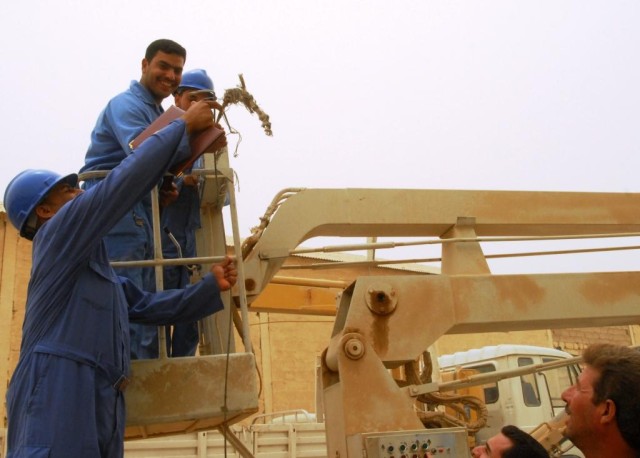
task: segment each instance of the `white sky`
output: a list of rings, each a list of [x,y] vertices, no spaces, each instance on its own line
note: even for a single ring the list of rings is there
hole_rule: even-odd
[[[360,187],[640,192],[640,63],[640,2],[634,1],[353,1],[225,1],[22,0],[3,2],[0,12],[1,63],[0,82],[5,89],[0,115],[3,143],[0,194],[14,175],[26,168],[48,168],[62,173],[76,171],[82,164],[94,122],[107,101],[140,76],[140,63],[147,45],[156,38],[173,38],[188,49],[186,68],[204,67],[213,76],[218,94],[238,83],[237,74],[243,73],[249,90],[272,119],[274,138],[264,136],[257,118],[238,106],[229,110],[230,121],[243,135],[238,158],[230,158],[241,183],[238,198],[241,235],[246,236],[279,190],[290,187]],[[637,250],[614,256],[639,270]]]

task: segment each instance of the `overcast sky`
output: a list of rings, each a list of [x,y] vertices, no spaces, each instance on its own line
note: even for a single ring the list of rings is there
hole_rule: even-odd
[[[228,111],[231,122],[243,135],[237,157],[230,160],[239,178],[240,234],[246,237],[279,189],[290,187],[352,187],[640,192],[640,63],[640,1],[625,1],[301,1],[167,1],[22,0],[2,2],[0,21],[3,102],[0,108],[3,144],[0,193],[12,177],[24,168],[46,168],[66,173],[80,169],[95,120],[107,101],[140,76],[140,62],[147,44],[157,38],[173,38],[188,49],[186,69],[204,67],[212,74],[218,94],[238,84],[237,74],[243,73],[249,90],[271,118],[274,137],[264,136],[257,118],[238,106]],[[615,255],[639,268],[637,252]]]

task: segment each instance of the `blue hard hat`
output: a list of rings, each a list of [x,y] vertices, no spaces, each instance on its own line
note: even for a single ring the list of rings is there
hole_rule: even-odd
[[[9,219],[15,228],[19,230],[22,237],[32,240],[36,230],[35,221],[31,221],[30,217],[36,207],[56,185],[62,182],[66,182],[75,187],[78,182],[78,175],[74,174],[63,176],[51,171],[38,169],[28,169],[19,174],[10,182],[5,191],[3,202]]]
[[[179,91],[182,89],[190,88],[203,91],[207,91],[214,92],[214,87],[212,79],[209,77],[204,69],[195,69],[183,73],[182,75],[181,82],[177,89]]]

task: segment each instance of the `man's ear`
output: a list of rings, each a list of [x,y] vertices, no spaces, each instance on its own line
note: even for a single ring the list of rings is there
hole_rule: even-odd
[[[37,206],[36,206],[35,210],[34,210],[39,219],[43,221],[47,221],[49,219],[56,213],[52,211],[52,210],[50,206],[46,204],[41,204]]]
[[[603,402],[603,408],[601,417],[600,421],[602,424],[611,423],[615,423],[616,419],[615,420],[616,414],[616,405],[612,400],[608,399]]]
[[[146,58],[143,58],[141,62],[141,68],[143,74],[145,72],[147,68],[149,63]]]

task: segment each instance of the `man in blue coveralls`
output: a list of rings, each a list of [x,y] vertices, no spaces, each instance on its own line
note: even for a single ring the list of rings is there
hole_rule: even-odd
[[[214,124],[209,105],[205,101],[194,104],[184,115],[145,141],[105,178],[84,192],[76,187],[78,178],[75,174],[64,177],[45,170],[27,170],[15,177],[5,190],[4,205],[11,222],[24,238],[33,239],[33,263],[28,291],[19,362],[13,375],[7,394],[8,436],[8,458],[37,457],[62,458],[122,457],[125,420],[124,391],[129,373],[130,360],[129,321],[158,325],[179,322],[192,322],[223,309],[220,292],[228,290],[236,283],[237,271],[230,257],[214,267],[201,281],[184,289],[149,293],[140,289],[129,279],[117,276],[110,265],[103,237],[158,183],[171,165],[184,161],[190,153],[188,136]]]
[[[162,101],[176,91],[180,82],[187,51],[179,44],[171,40],[159,39],[151,43],[147,48],[142,64],[142,73],[139,81],[132,81],[128,90],[112,98],[99,116],[91,136],[91,140],[81,172],[104,170],[111,170],[132,153],[130,142],[163,113]],[[153,259],[153,241],[151,221],[151,205],[149,196],[143,196],[123,217],[106,236],[105,241],[110,261],[129,261]],[[131,355],[132,359],[154,358],[158,356],[157,327],[131,323]],[[124,267],[116,270],[119,275],[128,277],[140,288],[146,291],[155,291],[155,281],[153,268],[139,268]],[[88,189],[100,180],[87,180],[84,187]]]
[[[200,182],[202,178],[197,175],[192,175],[190,170],[176,181],[179,194],[176,200],[162,210],[162,245],[164,258],[196,257],[196,247],[195,232],[200,226]],[[216,97],[212,80],[203,69],[195,69],[183,73],[181,82],[174,94],[175,106],[186,111],[194,101],[205,100],[215,101]],[[198,322],[174,324],[172,330],[167,326],[167,352],[169,356],[177,357],[182,356],[194,356],[199,341]],[[165,266],[164,271],[164,289],[183,288],[190,282],[190,266]],[[202,158],[200,158],[193,168],[202,168]]]

